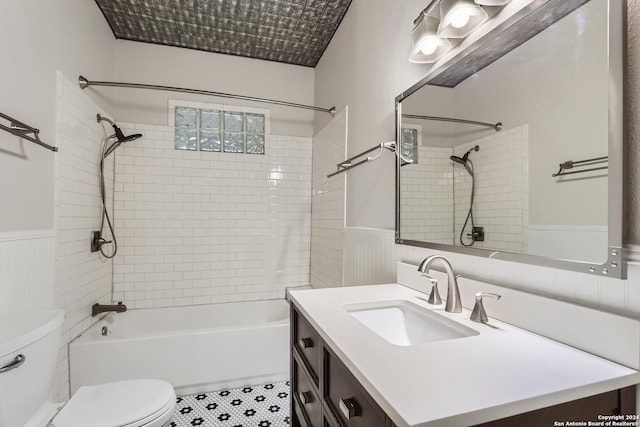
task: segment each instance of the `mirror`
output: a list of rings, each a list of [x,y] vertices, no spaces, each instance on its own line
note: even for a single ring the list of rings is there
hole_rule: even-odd
[[[525,18],[519,17],[507,29],[505,24],[465,51],[457,52],[446,66],[437,67],[418,83],[396,98],[398,151],[396,201],[396,241],[400,243],[619,277],[626,275],[622,254],[622,65],[623,1],[590,0],[571,11],[555,11],[570,2],[550,2]],[[478,51],[499,52],[489,64],[478,63]],[[530,32],[520,27],[545,26],[532,37]],[[476,66],[470,73],[470,58],[474,59]],[[511,46],[505,54],[505,42]]]

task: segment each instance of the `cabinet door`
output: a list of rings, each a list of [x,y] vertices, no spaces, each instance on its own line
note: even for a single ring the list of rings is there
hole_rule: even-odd
[[[324,397],[327,405],[341,424],[346,427],[383,427],[387,425],[385,413],[373,400],[337,357],[325,350]]]

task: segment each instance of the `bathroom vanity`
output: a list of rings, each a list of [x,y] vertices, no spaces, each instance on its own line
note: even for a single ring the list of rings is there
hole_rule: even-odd
[[[471,322],[469,309],[459,313],[446,313],[442,307],[427,304],[424,294],[397,284],[291,291],[291,412],[293,426],[368,426],[471,426],[554,425],[554,421],[598,421],[600,416],[636,413],[635,384],[640,382],[640,372],[493,319],[487,324]],[[390,307],[403,311],[405,326],[408,318],[413,317],[413,322],[427,322],[437,329],[445,329],[454,335],[423,336],[407,329],[399,339],[393,318],[377,318],[378,312]]]

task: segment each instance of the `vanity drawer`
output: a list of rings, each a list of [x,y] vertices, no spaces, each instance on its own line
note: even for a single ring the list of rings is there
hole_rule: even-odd
[[[298,413],[298,418],[302,421],[303,417],[305,422],[311,427],[322,427],[323,423],[322,410],[322,405],[315,390],[316,388],[307,376],[304,370],[299,364],[297,356],[294,356],[293,365],[293,386],[294,400],[301,410],[302,416]]]
[[[337,357],[325,350],[324,399],[342,426],[350,427],[379,427],[388,426],[386,414],[373,400]]]
[[[322,352],[322,343],[318,334],[306,319],[297,310],[293,310],[294,329],[293,336],[293,345],[298,351],[311,375],[314,382],[317,386],[319,376]]]

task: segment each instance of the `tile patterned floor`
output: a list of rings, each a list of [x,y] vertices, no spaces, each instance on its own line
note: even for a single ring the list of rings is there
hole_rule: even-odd
[[[196,426],[219,427],[286,427],[290,425],[289,418],[289,382],[282,382],[265,384],[177,397],[177,403],[176,412],[170,423],[170,427],[189,427]]]

